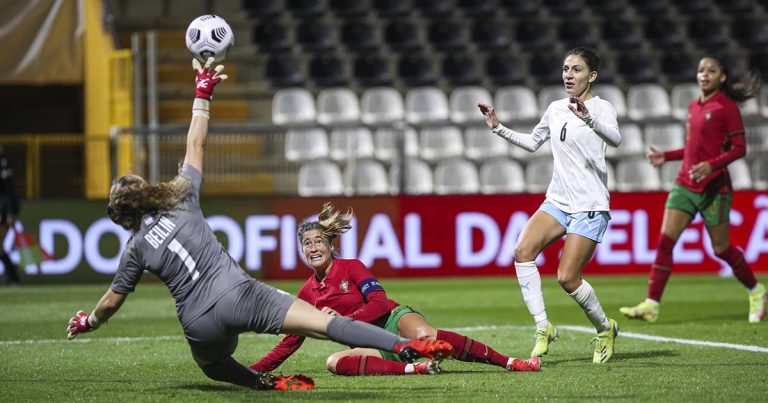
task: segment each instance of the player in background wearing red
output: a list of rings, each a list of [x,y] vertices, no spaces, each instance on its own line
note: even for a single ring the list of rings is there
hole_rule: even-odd
[[[540,363],[538,357],[522,360],[508,357],[473,339],[450,331],[434,329],[421,314],[409,307],[390,300],[375,276],[358,259],[342,259],[334,256],[334,240],[342,233],[350,229],[351,215],[335,211],[330,203],[325,203],[317,221],[309,221],[302,224],[297,233],[305,260],[314,272],[299,291],[298,298],[303,299],[322,311],[334,316],[343,316],[377,325],[403,337],[425,340],[443,340],[453,346],[453,359],[469,362],[478,362],[498,366],[510,371],[538,371]],[[335,374],[352,376],[371,375],[434,374],[440,372],[439,359],[419,362],[414,364],[403,362],[395,355],[386,351],[368,348],[355,348],[332,354],[326,361],[326,368]],[[289,335],[251,368],[262,373],[274,370],[303,345],[304,337]]]
[[[70,319],[67,330],[69,339],[94,330],[105,323],[116,313],[139,282],[145,270],[157,275],[168,288],[176,303],[177,314],[195,361],[205,375],[214,380],[262,390],[306,390],[315,388],[313,380],[303,375],[279,376],[254,371],[237,362],[232,356],[237,346],[239,334],[245,332],[294,334],[321,339],[330,339],[343,344],[378,348],[393,352],[406,360],[452,354],[452,348],[447,342],[408,340],[366,323],[322,313],[304,301],[258,281],[243,271],[221,245],[202,214],[200,203],[200,192],[203,179],[204,154],[209,122],[209,106],[214,87],[228,77],[221,73],[223,66],[210,67],[214,59],[210,57],[204,67],[195,59],[196,88],[183,165],[175,179],[168,182],[150,184],[140,176],[129,174],[117,179],[110,190],[107,212],[111,220],[132,233],[121,256],[113,282],[91,313],[80,311]]]
[[[689,104],[689,114],[686,126],[686,143],[683,149],[662,151],[651,146],[647,156],[651,164],[657,167],[670,160],[683,160],[676,183],[667,198],[656,258],[650,272],[647,299],[636,306],[620,308],[620,312],[630,318],[654,322],[658,319],[661,298],[673,268],[673,249],[681,233],[691,222],[697,213],[701,214],[716,256],[725,261],[732,267],[734,275],[749,291],[750,308],[748,317],[749,323],[757,323],[765,317],[766,292],[765,287],[757,281],[742,252],[730,244],[729,237],[730,224],[729,220],[733,191],[727,165],[746,155],[745,131],[737,104],[753,97],[757,92],[761,83],[759,74],[750,71],[739,83],[732,85],[727,67],[721,59],[713,56],[706,56],[699,61],[696,78],[700,91],[700,96]]]

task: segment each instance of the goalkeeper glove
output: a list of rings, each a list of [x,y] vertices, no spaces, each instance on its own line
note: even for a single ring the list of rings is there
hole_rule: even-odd
[[[196,79],[196,83],[195,98],[198,98],[208,100],[212,99],[212,94],[215,86],[229,77],[225,74],[220,74],[224,67],[223,65],[217,65],[214,69],[210,69],[210,65],[214,62],[214,57],[209,57],[204,66],[201,66],[199,61],[197,59],[193,59],[193,68],[195,69]]]
[[[68,323],[67,332],[68,339],[71,340],[79,334],[90,332],[98,328],[101,324],[95,316],[83,311],[78,311],[75,316],[72,317]]]

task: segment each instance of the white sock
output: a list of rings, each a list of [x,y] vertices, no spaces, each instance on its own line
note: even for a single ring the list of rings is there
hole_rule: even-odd
[[[406,364],[404,371],[405,374],[411,374],[415,372],[415,369],[414,364],[407,363],[409,364]]]
[[[592,287],[586,280],[582,280],[582,284],[574,292],[569,294],[581,307],[594,327],[597,329],[598,333],[606,331],[610,329],[610,323],[602,308]]]
[[[534,261],[528,262],[515,262],[515,267],[518,280],[524,301],[531,315],[536,323],[537,329],[547,328],[550,324],[546,313],[543,295],[541,285],[541,277]]]

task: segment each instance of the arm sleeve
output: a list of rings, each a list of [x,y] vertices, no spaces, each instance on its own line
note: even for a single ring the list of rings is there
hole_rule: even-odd
[[[259,372],[271,372],[277,368],[288,358],[301,347],[305,339],[303,336],[288,335],[268,353],[256,363],[249,367]]]
[[[679,160],[683,159],[684,153],[684,148],[674,150],[664,151],[664,157],[665,161],[678,160]]]
[[[144,268],[136,254],[135,239],[131,238],[128,243],[120,259],[119,265],[116,273],[110,288],[117,293],[124,294],[128,294],[134,291],[136,285],[140,280],[144,271]]]
[[[196,205],[199,205],[199,197],[203,179],[202,173],[190,164],[184,164],[181,169],[177,178],[183,177],[189,180],[191,184],[191,186],[189,190],[189,194],[193,196],[192,199]]]
[[[593,118],[591,127],[599,137],[609,145],[613,147],[618,147],[621,142],[621,136],[617,119],[617,113],[611,104],[607,102],[601,102],[600,109],[594,118]]]
[[[513,144],[529,152],[534,152],[539,149],[544,142],[549,138],[548,109],[544,114],[539,122],[534,129],[532,133],[528,134],[515,131],[500,124],[492,130],[493,133]]]
[[[358,288],[366,302],[360,308],[346,316],[359,321],[370,323],[391,311],[390,310],[386,293],[378,281],[362,263],[355,260],[349,270],[349,274],[352,280]]]
[[[726,166],[730,163],[746,155],[746,144],[744,126],[738,109],[735,105],[727,109],[725,117],[725,127],[727,135],[730,139],[731,147],[727,150],[715,157],[709,160],[712,169],[718,169]]]
[[[728,150],[709,160],[709,162],[713,170],[721,168],[726,166],[730,163],[746,155],[746,144],[744,132],[731,136],[731,148]]]

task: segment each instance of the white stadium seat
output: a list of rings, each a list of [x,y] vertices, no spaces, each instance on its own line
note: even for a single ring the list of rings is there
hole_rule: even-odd
[[[303,197],[326,196],[334,196],[343,194],[344,188],[341,170],[334,162],[326,160],[314,160],[302,164],[299,170],[298,179],[298,194]]]
[[[427,86],[425,87],[418,87],[410,89],[406,94],[405,103],[405,117],[406,121],[412,124],[419,124],[439,122],[446,122],[449,118],[449,110],[447,97],[443,91],[436,87]]]
[[[317,127],[308,127],[306,128],[292,128],[287,130],[285,140],[285,158],[289,161],[301,161],[325,158],[329,157],[329,142],[327,134],[324,129]]]
[[[272,106],[272,122],[277,125],[285,125],[314,123],[316,118],[316,110],[314,98],[308,90],[301,88],[288,88],[279,90],[273,95]]]
[[[463,124],[472,122],[477,123],[483,122],[484,118],[477,105],[479,103],[490,104],[492,101],[490,93],[485,88],[477,86],[461,86],[455,88],[451,93],[449,99],[449,108],[451,121],[457,124]]]
[[[470,161],[459,158],[454,159],[449,159],[440,161],[435,168],[434,177],[434,189],[436,194],[465,194],[478,193],[480,188],[478,174],[476,167]]]
[[[523,168],[518,162],[505,158],[496,158],[483,163],[480,168],[480,189],[483,194],[496,194],[503,193],[507,194],[524,192],[525,188],[525,180]]]
[[[390,87],[376,87],[366,89],[361,96],[361,120],[364,124],[373,125],[385,124],[404,120],[404,103],[402,95],[394,88]]]
[[[360,118],[360,108],[357,96],[350,88],[325,88],[318,93],[316,106],[317,110],[317,114],[316,118],[318,123],[331,126],[358,122]]]

